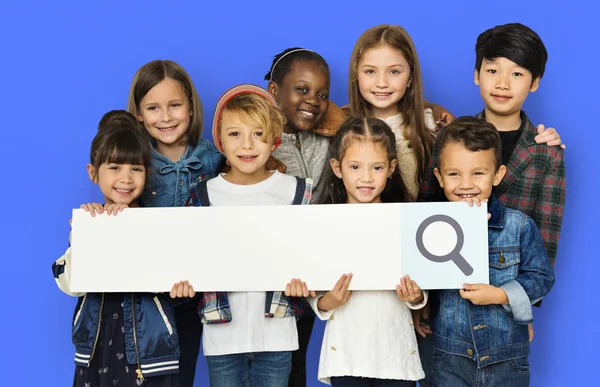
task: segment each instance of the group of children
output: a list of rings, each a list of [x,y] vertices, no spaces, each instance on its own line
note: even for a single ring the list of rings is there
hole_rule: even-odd
[[[477,40],[475,76],[485,107],[477,117],[458,118],[423,100],[420,66],[414,45],[408,33],[399,26],[380,25],[363,32],[352,51],[349,76],[349,105],[341,108],[329,101],[330,75],[327,62],[316,52],[301,48],[288,49],[276,56],[266,76],[267,88],[240,84],[223,94],[215,107],[212,142],[202,139],[202,107],[197,91],[185,70],[172,61],[153,61],[141,67],[134,76],[127,111],[111,111],[104,116],[93,141],[88,168],[89,178],[100,187],[105,202],[81,205],[94,216],[99,213],[115,215],[129,207],[222,206],[403,202],[445,200],[488,206],[490,284],[465,284],[463,289],[425,292],[408,276],[401,278],[395,291],[349,291],[352,273],[343,273],[330,292],[314,293],[302,279],[292,279],[286,288],[265,292],[196,292],[186,280],[176,283],[169,294],[74,294],[69,287],[70,249],[53,265],[54,276],[62,292],[79,297],[73,320],[73,339],[76,349],[74,386],[193,386],[201,336],[211,386],[306,386],[306,353],[316,315],[327,322],[320,355],[318,379],[334,386],[414,386],[477,386],[483,381],[494,386],[525,386],[529,384],[529,343],[532,337],[532,309],[550,290],[554,282],[553,270],[566,190],[562,148],[556,131],[535,128],[521,109],[528,93],[538,89],[548,55],[537,33],[520,24],[506,24],[483,32]]]

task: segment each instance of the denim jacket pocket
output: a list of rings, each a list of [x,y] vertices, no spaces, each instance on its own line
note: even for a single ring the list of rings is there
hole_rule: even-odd
[[[489,256],[490,278],[490,285],[499,286],[518,277],[518,273],[520,260],[520,253],[518,248],[508,249],[494,251],[490,250]]]
[[[167,185],[163,184],[148,182],[141,196],[139,201],[141,206],[146,207],[150,207],[173,206],[165,204],[166,198],[165,196],[168,192]]]

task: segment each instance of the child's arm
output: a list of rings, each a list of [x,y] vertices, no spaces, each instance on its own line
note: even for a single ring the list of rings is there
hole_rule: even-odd
[[[60,290],[66,294],[72,296],[77,297],[85,295],[85,293],[72,292],[70,286],[70,274],[71,248],[69,247],[63,256],[53,263],[52,268],[55,280]]]
[[[530,216],[538,227],[545,244],[546,249],[553,267],[556,258],[559,239],[562,223],[564,206],[566,195],[566,179],[564,165],[563,153],[561,149],[552,148],[547,151],[554,153],[549,155],[550,161],[547,170],[542,179],[537,197],[535,198],[534,209]]]
[[[344,273],[335,285],[332,290],[325,293],[320,293],[313,297],[308,297],[307,300],[315,312],[316,315],[322,320],[328,320],[331,316],[336,308],[338,308],[346,303],[351,298],[352,291],[348,290],[352,278],[352,274],[345,275]]]
[[[531,218],[526,218],[521,235],[519,273],[516,278],[503,284],[499,287],[483,284],[466,285],[460,292],[462,297],[477,305],[499,304],[506,310],[512,313],[516,322],[520,324],[529,324],[533,321],[533,317],[531,305],[541,300],[551,289],[555,281],[553,270],[544,247],[544,242],[535,224]]]
[[[446,126],[456,119],[448,110],[443,107],[439,105],[424,101],[424,107],[432,109],[435,121],[438,127],[441,128]]]
[[[405,302],[408,307],[413,310],[417,310],[422,308],[426,305],[428,298],[428,291],[422,291],[415,281],[410,279],[411,278],[407,275],[400,279],[400,283],[396,287],[396,292],[400,300]]]

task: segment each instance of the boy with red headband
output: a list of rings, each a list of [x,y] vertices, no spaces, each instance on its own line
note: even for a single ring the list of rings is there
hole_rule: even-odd
[[[287,386],[291,364],[292,352],[299,348],[295,317],[303,312],[299,298],[287,296],[281,291],[259,292],[204,293],[199,304],[200,318],[205,325],[203,335],[204,353],[207,359],[211,387],[249,385],[254,386]],[[265,90],[255,85],[239,85],[227,91],[218,101],[213,119],[213,134],[215,145],[226,157],[231,169],[208,181],[204,181],[192,188],[188,204],[196,206],[232,206],[308,204],[311,198],[312,180],[298,178],[267,169],[266,162],[279,144],[285,120],[277,109],[275,99]],[[285,291],[290,295],[308,295],[305,284],[300,291]]]

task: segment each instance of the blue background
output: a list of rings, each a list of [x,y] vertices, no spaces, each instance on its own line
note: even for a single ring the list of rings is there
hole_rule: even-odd
[[[153,59],[172,59],[189,70],[202,98],[208,128],[217,97],[231,85],[248,82],[266,85],[262,78],[269,69],[273,55],[288,47],[303,46],[320,52],[329,63],[332,71],[332,101],[347,104],[347,68],[353,43],[366,28],[383,23],[401,24],[410,32],[416,44],[423,69],[426,99],[442,104],[457,115],[474,114],[482,108],[477,87],[473,85],[474,45],[478,34],[493,25],[519,21],[533,27],[546,43],[550,60],[539,90],[530,96],[524,107],[534,122],[555,126],[568,146],[565,153],[569,189],[556,269],[557,284],[536,314],[536,335],[531,352],[532,386],[598,385],[598,337],[596,286],[599,274],[597,218],[600,214],[594,202],[600,195],[596,152],[598,112],[598,22],[591,2],[505,1],[498,2],[433,0],[426,2],[377,1],[350,3],[273,1],[269,2],[143,1],[62,2],[6,1],[0,6],[1,90],[2,154],[1,181],[3,281],[0,326],[0,386],[69,386],[73,375],[73,348],[70,342],[70,326],[75,300],[62,294],[53,282],[50,265],[66,248],[71,209],[99,196],[85,174],[90,144],[101,116],[110,109],[125,108],[131,79],[139,66]],[[316,374],[323,324],[318,324],[309,349],[309,384],[318,385]],[[200,359],[197,385],[207,385],[205,362]]]

